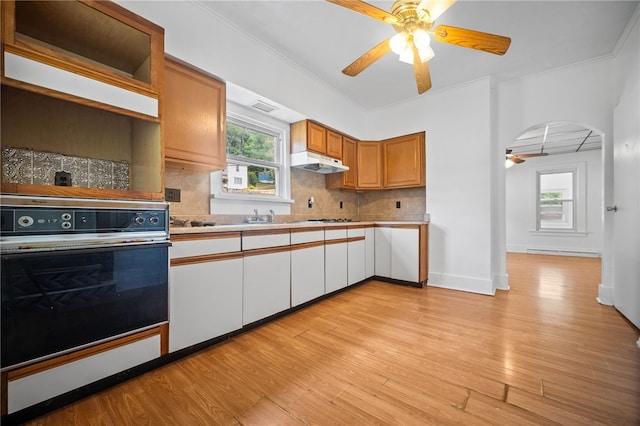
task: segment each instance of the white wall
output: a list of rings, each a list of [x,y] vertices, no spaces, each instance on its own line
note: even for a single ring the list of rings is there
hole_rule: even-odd
[[[404,133],[426,130],[427,162],[427,182],[426,186],[427,212],[431,215],[429,266],[429,285],[489,294],[494,294],[493,275],[491,264],[492,247],[491,222],[492,176],[491,121],[491,81],[487,78],[444,91],[434,90],[410,102],[377,110],[369,115],[369,126],[374,138],[380,139]]]
[[[600,255],[602,250],[603,232],[602,213],[603,209],[602,174],[602,152],[598,150],[584,152],[558,155],[528,159],[523,163],[514,166],[506,170],[506,206],[507,250],[517,252],[525,252],[530,249],[577,253]],[[554,167],[558,168],[570,167],[579,163],[584,163],[586,198],[585,202],[586,214],[584,225],[584,233],[577,233],[572,235],[562,234],[544,234],[533,232],[535,228],[536,192],[536,171],[542,168]]]

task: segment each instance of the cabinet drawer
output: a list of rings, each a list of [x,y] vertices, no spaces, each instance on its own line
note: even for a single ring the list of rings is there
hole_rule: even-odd
[[[273,247],[285,246],[290,245],[290,234],[287,229],[286,233],[281,232],[265,231],[264,232],[258,231],[251,231],[246,234],[243,232],[242,241],[242,250],[248,250]]]
[[[241,241],[239,236],[234,238],[221,238],[203,239],[188,241],[182,241],[174,242],[170,250],[171,259],[208,255],[209,254],[215,254],[241,251]]]
[[[291,232],[291,244],[299,244],[311,242],[324,241],[325,237],[325,230],[317,230],[315,231],[311,231]]]
[[[338,229],[326,229],[325,232],[325,240],[328,240],[343,239],[347,238],[347,229],[345,228],[340,228]]]
[[[348,228],[347,232],[347,236],[348,238],[359,237],[364,237],[365,235],[365,228]]]

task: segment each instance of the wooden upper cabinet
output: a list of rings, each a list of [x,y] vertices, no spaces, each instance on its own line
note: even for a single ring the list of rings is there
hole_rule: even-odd
[[[14,55],[24,60],[47,64],[73,74],[96,80],[153,98],[157,99],[162,87],[162,72],[164,57],[164,29],[113,2],[103,1],[24,1],[2,0],[1,4],[2,10],[2,38],[4,54]]]
[[[343,136],[339,133],[335,132],[331,130],[327,130],[326,143],[326,153],[328,157],[339,159],[344,161],[343,156]]]
[[[342,156],[343,148],[342,143],[343,135],[313,121],[307,120],[302,121],[291,124],[291,153],[295,153],[307,151],[311,151],[337,159],[342,160]]]
[[[382,143],[378,142],[368,142],[360,141],[357,145],[357,188],[368,189],[381,189],[383,184],[382,179]]]
[[[319,125],[312,122],[307,122],[307,149],[322,154],[326,154],[326,145],[327,147],[326,138],[327,132],[325,128]]]
[[[225,132],[226,100],[226,88],[225,84],[208,75],[171,58],[165,58],[165,85],[162,120],[165,159],[166,167],[198,171],[212,171],[224,169],[226,165],[226,136]]]
[[[417,187],[425,185],[425,134],[423,132],[403,136],[389,139],[382,142],[383,156],[383,186],[386,188],[398,188]]]
[[[342,139],[342,163],[350,168],[345,172],[328,174],[325,178],[326,189],[355,189],[357,185],[357,141],[345,136]]]

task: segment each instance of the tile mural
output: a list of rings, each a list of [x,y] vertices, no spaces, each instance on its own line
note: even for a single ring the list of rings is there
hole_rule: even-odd
[[[130,164],[123,162],[69,156],[60,154],[15,148],[2,148],[2,182],[9,183],[49,185],[55,185],[55,173],[62,171],[70,174],[72,186],[78,187],[125,190],[129,190],[129,180]]]

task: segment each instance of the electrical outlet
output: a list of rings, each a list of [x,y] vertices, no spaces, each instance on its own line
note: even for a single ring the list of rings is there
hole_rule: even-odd
[[[171,202],[180,202],[181,193],[181,189],[165,188],[165,200]]]
[[[396,201],[396,207],[397,209],[401,208],[401,203],[400,201]]]

